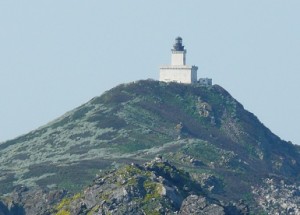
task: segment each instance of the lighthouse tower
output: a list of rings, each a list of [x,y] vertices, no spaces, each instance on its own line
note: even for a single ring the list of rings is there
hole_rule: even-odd
[[[189,84],[198,82],[197,81],[197,72],[198,68],[195,66],[190,66],[186,65],[186,50],[185,50],[183,45],[182,44],[182,38],[178,36],[175,40],[175,44],[173,46],[171,60],[171,65],[166,66],[162,66],[160,69],[160,76],[159,80],[161,81],[168,82],[173,82],[184,83]]]

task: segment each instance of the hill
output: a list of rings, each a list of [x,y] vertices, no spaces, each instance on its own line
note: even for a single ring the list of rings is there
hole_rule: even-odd
[[[51,190],[67,189],[71,192],[78,192],[88,185],[95,176],[106,170],[122,168],[123,165],[132,163],[141,164],[151,160],[160,155],[178,168],[182,168],[209,193],[210,197],[227,202],[245,200],[252,211],[269,210],[268,207],[284,210],[284,198],[289,198],[297,203],[297,193],[288,196],[289,191],[296,191],[299,182],[300,164],[299,148],[290,143],[282,140],[262,124],[255,115],[249,112],[225,90],[217,85],[206,87],[195,85],[185,85],[174,83],[167,84],[162,82],[148,80],[119,85],[48,124],[36,130],[12,140],[0,144],[0,190],[2,194],[11,192],[20,185],[34,188],[39,187],[46,187]],[[266,197],[266,193],[272,194],[274,190],[270,189],[271,183],[281,189],[286,188],[286,195],[280,197],[283,202],[274,207]],[[292,210],[296,210],[298,206],[291,206]]]

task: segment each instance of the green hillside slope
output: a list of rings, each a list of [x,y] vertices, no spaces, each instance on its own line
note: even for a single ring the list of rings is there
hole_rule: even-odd
[[[48,124],[36,130],[12,140],[0,144],[0,190],[2,194],[10,192],[18,185],[24,185],[31,187],[65,188],[76,193],[89,183],[100,170],[114,169],[127,163],[143,163],[152,159],[157,155],[161,155],[179,168],[183,168],[200,181],[207,177],[213,177],[214,183],[211,193],[219,198],[242,199],[254,200],[250,187],[262,183],[267,177],[273,177],[295,183],[299,181],[300,165],[299,151],[294,145],[282,140],[275,135],[258,120],[256,116],[244,109],[242,105],[220,86],[216,85],[209,87],[172,83],[168,84],[156,81],[147,80],[120,85],[110,90]]]

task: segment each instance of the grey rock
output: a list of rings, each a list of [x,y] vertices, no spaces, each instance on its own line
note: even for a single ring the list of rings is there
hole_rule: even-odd
[[[194,195],[189,195],[183,202],[181,208],[179,212],[179,215],[213,215],[211,214],[218,215],[225,215],[224,207],[213,202],[208,200],[206,197]]]

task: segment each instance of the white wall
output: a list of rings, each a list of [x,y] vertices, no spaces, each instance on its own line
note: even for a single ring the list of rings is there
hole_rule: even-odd
[[[172,65],[186,65],[185,54],[186,56],[186,51],[172,51],[171,64]]]
[[[179,68],[173,67],[166,68],[168,67],[164,68],[161,68],[160,71],[160,76],[159,80],[161,81],[168,82],[189,83],[188,84],[192,83],[192,76],[191,67],[177,67]]]

